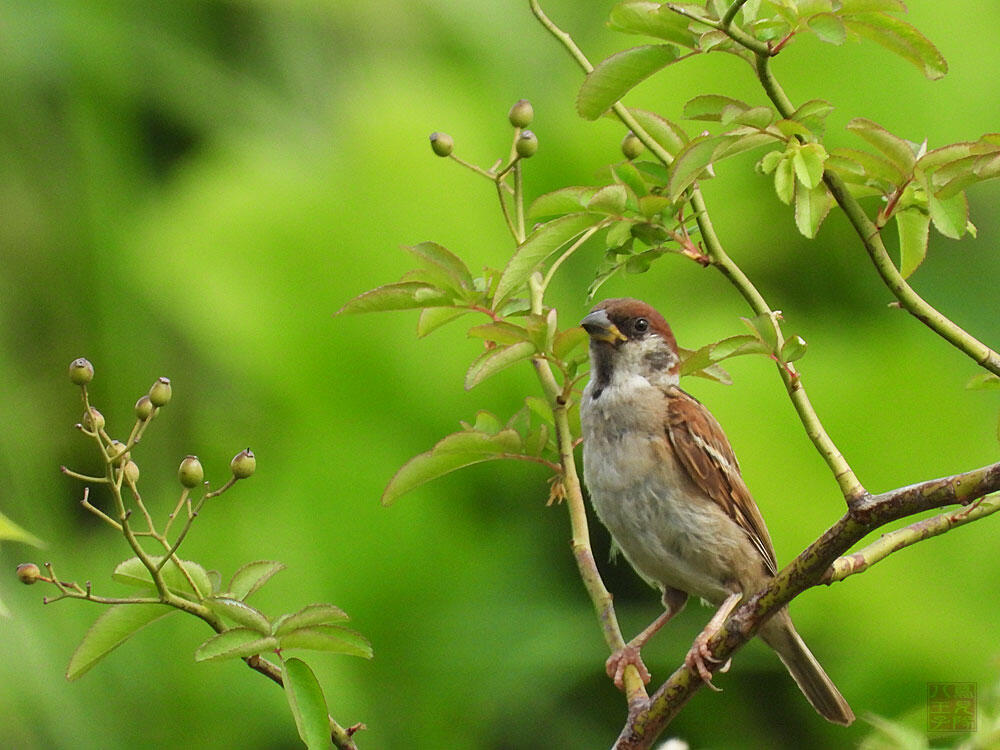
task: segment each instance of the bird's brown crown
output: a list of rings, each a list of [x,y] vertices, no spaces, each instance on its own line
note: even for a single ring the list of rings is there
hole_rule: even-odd
[[[630,339],[639,338],[651,332],[660,336],[670,347],[675,353],[677,348],[675,339],[669,326],[661,314],[648,304],[640,300],[632,298],[611,298],[603,301],[596,305],[591,311],[604,310],[611,321],[623,335]],[[646,321],[646,326],[639,324],[641,320]]]

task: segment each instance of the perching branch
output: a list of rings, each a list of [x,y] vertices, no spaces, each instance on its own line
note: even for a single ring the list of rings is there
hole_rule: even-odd
[[[862,538],[883,525],[927,510],[960,503],[966,505],[969,518],[962,520],[963,510],[949,515],[959,518],[948,529],[1000,509],[1000,499],[994,498],[973,504],[977,500],[1000,490],[1000,462],[977,470],[896,489],[876,496],[867,496],[808,547],[777,575],[767,587],[750,597],[735,610],[720,630],[709,639],[708,645],[720,666],[738,649],[748,642],[770,616],[808,588],[834,580],[842,554]],[[682,665],[653,694],[647,707],[632,714],[614,746],[616,750],[639,750],[650,747],[656,738],[704,683],[696,673]],[[877,549],[871,556],[870,564],[907,545],[903,544],[891,549],[879,548],[877,542],[861,551]],[[945,532],[946,527],[925,536]]]

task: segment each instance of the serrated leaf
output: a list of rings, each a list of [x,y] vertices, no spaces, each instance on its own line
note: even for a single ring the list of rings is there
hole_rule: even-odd
[[[244,600],[254,593],[269,581],[271,577],[286,567],[282,562],[262,560],[248,563],[237,570],[230,581],[226,592],[232,599]]]
[[[503,430],[494,436],[472,431],[454,433],[442,439],[429,451],[422,453],[406,462],[393,476],[382,495],[382,503],[387,506],[404,494],[432,480],[454,471],[481,462],[509,458],[517,454],[521,443],[520,436],[512,430]]]
[[[976,144],[972,142],[958,142],[928,151],[917,160],[917,167],[925,174],[930,174],[942,166],[970,156]]]
[[[497,321],[492,323],[472,327],[468,331],[468,336],[495,342],[501,345],[507,345],[529,340],[529,333],[524,327],[504,321]]]
[[[920,69],[927,78],[933,80],[943,77],[948,71],[947,63],[936,47],[913,26],[902,20],[882,12],[875,12],[844,17],[844,23],[848,29],[879,44],[890,51],[900,56]]]
[[[796,225],[802,235],[811,239],[815,237],[820,226],[831,210],[835,202],[826,185],[821,182],[815,188],[809,189],[800,184],[795,185],[795,219]]]
[[[36,547],[40,547],[44,546],[40,539],[16,524],[0,512],[0,540],[11,541],[32,545]]]
[[[216,613],[229,619],[244,627],[265,635],[269,634],[271,630],[271,625],[269,620],[262,612],[240,600],[226,597],[217,597],[206,600],[205,604]]]
[[[723,122],[730,122],[760,130],[764,130],[774,122],[776,115],[774,110],[768,107],[761,106],[748,109],[732,116],[732,120],[724,119]]]
[[[665,150],[672,155],[676,155],[688,141],[687,134],[679,126],[655,113],[640,109],[629,108],[628,111],[640,126],[644,130]]]
[[[687,119],[722,122],[725,112],[744,112],[751,109],[749,104],[730,97],[714,94],[698,95],[684,104],[683,116]]]
[[[535,199],[530,206],[528,211],[529,217],[535,218],[581,212],[585,208],[591,197],[597,192],[598,188],[593,186],[568,186],[542,195]]]
[[[663,196],[650,194],[639,199],[638,204],[639,211],[645,217],[650,219],[658,215],[673,205],[669,199]]]
[[[415,281],[405,281],[381,286],[361,294],[346,303],[334,315],[364,313],[447,306],[453,303],[453,296],[440,289],[423,282]]]
[[[806,353],[807,348],[807,344],[803,338],[797,335],[787,338],[781,349],[780,356],[781,361],[786,362],[792,362],[798,360]]]
[[[826,117],[834,110],[833,105],[826,101],[822,100],[811,100],[806,102],[798,108],[792,116],[792,119],[801,123],[814,133],[821,134],[824,129]]]
[[[916,157],[913,147],[905,140],[893,134],[873,121],[863,118],[856,118],[847,123],[847,129],[860,136],[880,150],[891,163],[905,176],[912,174],[916,161]]]
[[[330,730],[327,703],[321,687],[315,675],[305,662],[296,658],[282,659],[282,679],[287,700],[296,724],[299,735],[309,750],[326,750],[333,746]]]
[[[155,604],[117,604],[111,606],[103,612],[88,630],[80,644],[74,652],[67,667],[66,676],[68,680],[76,680],[92,668],[109,653],[123,643],[142,628],[178,610],[165,605]]]
[[[907,10],[905,4],[900,0],[841,0],[841,13],[846,15],[849,14],[875,12],[879,11],[898,12],[904,12]]]
[[[786,157],[783,151],[774,150],[764,155],[755,165],[757,170],[762,174],[769,175],[773,173],[782,159]]]
[[[194,583],[194,588],[174,561],[169,559],[163,566],[160,572],[164,582],[171,591],[184,595],[194,595],[204,598],[212,595],[212,584],[207,572],[201,565],[192,561],[179,561]],[[156,589],[148,570],[138,557],[133,557],[118,564],[112,574],[113,580],[131,586]],[[160,556],[150,556],[152,561],[158,565],[163,558]]]
[[[821,41],[838,46],[842,44],[846,38],[846,30],[843,20],[836,15],[824,12],[811,16],[807,21],[807,26]]]
[[[287,649],[298,648],[338,653],[368,658],[372,658],[372,651],[369,641],[353,630],[333,625],[318,624],[309,627],[305,627],[292,630],[279,638],[280,648]]]
[[[667,186],[671,200],[676,201],[685,190],[699,178],[712,161],[716,149],[720,144],[721,140],[720,136],[699,136],[689,142],[677,155],[670,169],[670,179]]]
[[[926,254],[928,244],[930,217],[918,208],[910,208],[898,211],[894,214],[900,241],[900,274],[905,278],[911,275],[923,261]]]
[[[777,354],[777,334],[774,321],[772,317],[775,313],[768,314],[764,313],[751,318],[740,317],[740,319],[746,326],[750,330],[752,335],[764,346],[767,353],[772,353]]]
[[[427,266],[439,269],[447,275],[458,289],[471,289],[473,285],[473,279],[465,263],[456,255],[439,244],[431,242],[424,242],[414,246],[406,246],[405,249],[423,262]]]
[[[785,153],[775,168],[773,180],[776,194],[780,201],[787,205],[791,203],[794,197],[795,191],[795,177],[793,160],[790,154]]]
[[[869,180],[886,182],[888,186],[901,185],[906,178],[898,167],[885,158],[863,151],[847,148],[837,148],[830,154],[843,160],[855,163]]]
[[[641,174],[632,162],[627,161],[612,167],[612,172],[616,180],[626,186],[634,193],[636,197],[641,198],[647,195],[649,191]]]
[[[811,190],[817,187],[822,181],[824,166],[827,155],[823,146],[817,143],[808,143],[795,148],[792,155],[793,168],[798,181],[807,188]]]
[[[599,189],[588,202],[586,210],[611,215],[620,215],[625,211],[628,195],[625,187],[620,184],[611,184]]]
[[[438,328],[470,312],[469,309],[450,307],[428,307],[421,310],[419,316],[417,326],[417,336],[421,338],[427,335]]]
[[[616,5],[610,13],[609,28],[626,33],[649,36],[691,48],[696,44],[696,36],[689,31],[687,20],[675,14],[665,14],[659,13],[661,3],[633,0]]]
[[[960,192],[946,199],[942,199],[931,193],[927,195],[929,214],[936,229],[943,235],[952,239],[959,239],[966,233],[969,220],[969,208],[965,192]]]
[[[556,358],[560,360],[565,360],[574,350],[588,343],[589,338],[586,332],[579,326],[574,326],[558,333],[555,338],[553,346],[553,353]]]
[[[541,225],[519,246],[505,268],[499,280],[494,297],[494,308],[524,284],[536,267],[558,249],[601,221],[602,217],[587,213],[577,213],[563,216]]]
[[[979,373],[971,377],[966,384],[966,388],[970,390],[1000,390],[1000,377],[992,373],[985,372]]]
[[[306,606],[294,613],[280,616],[275,622],[273,632],[276,636],[281,636],[298,628],[329,624],[349,620],[348,615],[339,608],[334,605],[326,603],[315,603]]]
[[[586,77],[577,96],[577,109],[581,116],[589,120],[594,120],[620,100],[630,90],[654,73],[678,59],[677,48],[671,45],[646,45],[622,51],[607,58],[598,64]]]
[[[268,635],[263,636],[260,632],[248,628],[239,627],[226,630],[206,640],[195,650],[195,658],[196,662],[213,661],[220,661],[229,659],[242,658],[273,651],[278,647],[277,639]]]
[[[536,352],[535,343],[523,341],[505,346],[499,346],[486,351],[472,363],[466,373],[464,384],[465,390],[470,390],[484,380],[511,365],[528,358]]]

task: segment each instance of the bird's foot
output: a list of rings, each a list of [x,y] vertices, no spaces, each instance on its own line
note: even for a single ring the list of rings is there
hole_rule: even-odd
[[[624,690],[624,672],[627,666],[631,664],[635,667],[644,685],[649,683],[651,676],[641,658],[639,646],[628,645],[612,654],[606,661],[606,672],[619,690]]]
[[[685,665],[696,672],[711,690],[721,692],[721,688],[716,687],[711,681],[712,673],[706,665],[706,661],[716,665],[723,662],[713,656],[707,644],[712,634],[703,630],[696,638],[685,658]],[[731,667],[731,660],[726,660],[722,667],[717,670],[725,673]]]

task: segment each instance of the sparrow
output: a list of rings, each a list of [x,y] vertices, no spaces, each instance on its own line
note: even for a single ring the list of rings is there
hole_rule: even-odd
[[[710,685],[712,674],[705,661],[716,662],[706,644],[741,600],[764,587],[777,571],[775,553],[766,525],[742,477],[736,457],[723,430],[708,409],[679,387],[679,357],[675,338],[663,317],[648,304],[628,297],[601,301],[580,323],[589,335],[590,375],[581,400],[584,478],[594,510],[631,566],[647,582],[661,591],[665,612],[623,648],[607,659],[606,670],[620,689],[625,666],[634,664],[645,683],[650,680],[639,651],[654,633],[681,610],[691,594],[719,609],[696,639],[684,661]],[[812,706],[830,722],[848,725],[855,719],[851,708],[795,630],[786,607],[779,610],[761,627],[758,634],[777,654]]]

